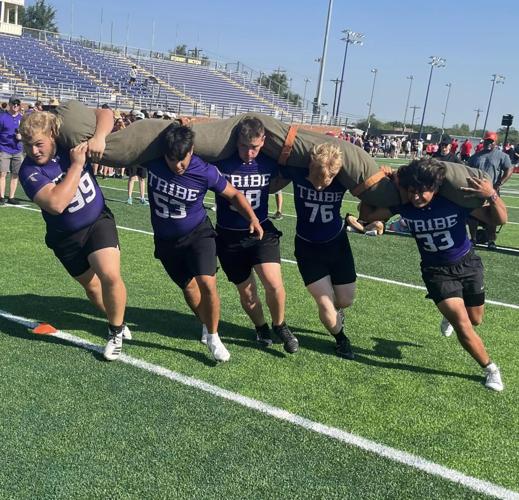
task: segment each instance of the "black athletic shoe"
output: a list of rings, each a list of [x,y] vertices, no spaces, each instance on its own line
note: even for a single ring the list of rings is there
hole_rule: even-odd
[[[13,198],[9,198],[7,201],[8,204],[13,205],[20,205],[20,203],[17,199]]]
[[[346,336],[343,340],[339,341],[336,345],[336,352],[337,356],[347,359],[352,360],[354,359],[354,354],[352,350],[351,344],[348,338]]]
[[[256,327],[256,340],[259,345],[263,347],[269,347],[274,343],[270,334],[270,330],[267,324],[258,327]]]
[[[497,248],[497,246],[495,242],[493,241],[489,241],[487,245],[487,248],[491,250],[496,250]]]
[[[272,325],[272,329],[277,336],[283,341],[284,349],[287,353],[293,354],[299,350],[299,343],[297,339],[293,334],[285,322],[278,326]]]
[[[7,201],[6,198],[2,197],[0,197],[0,205],[4,205],[6,202]]]

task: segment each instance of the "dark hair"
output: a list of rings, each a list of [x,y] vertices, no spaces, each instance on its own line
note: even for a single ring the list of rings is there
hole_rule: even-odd
[[[163,139],[164,152],[168,158],[180,161],[184,160],[186,156],[193,146],[195,133],[191,129],[185,126],[180,126],[173,124],[166,129]]]
[[[402,188],[407,189],[411,188],[419,192],[430,190],[435,191],[439,189],[446,175],[445,166],[440,162],[432,158],[415,160],[410,163],[399,168],[397,172],[399,184]]]
[[[262,121],[257,118],[248,116],[244,118],[238,123],[236,133],[236,138],[239,139],[240,138],[246,142],[249,142],[254,139],[265,135],[265,129]]]

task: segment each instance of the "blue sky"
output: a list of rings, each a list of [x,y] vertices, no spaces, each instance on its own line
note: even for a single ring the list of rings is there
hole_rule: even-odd
[[[467,123],[473,128],[478,107],[483,110],[477,127],[482,127],[491,89],[491,75],[495,73],[506,76],[505,83],[495,88],[487,129],[499,128],[502,114],[511,113],[519,123],[519,66],[516,62],[519,7],[516,1],[508,0],[493,4],[479,0],[451,2],[445,1],[426,2],[396,1],[348,2],[344,0],[334,0],[322,100],[333,106],[333,84],[329,81],[340,76],[344,49],[340,31],[347,28],[364,33],[364,45],[349,48],[340,110],[359,117],[367,116],[373,78],[372,67],[378,70],[372,110],[380,120],[403,120],[409,82],[405,76],[414,75],[410,104],[423,107],[430,67],[427,63],[430,55],[447,58],[447,67],[434,69],[425,120],[427,124],[441,125],[447,94],[447,83],[453,83],[445,122],[447,126],[457,123]],[[155,24],[154,49],[164,51],[180,43],[203,48],[208,56],[226,62],[239,60],[255,69],[269,72],[281,66],[293,79],[293,89],[303,95],[305,77],[311,78],[306,96],[315,97],[319,66],[314,60],[321,55],[328,5],[328,0],[283,1],[265,0],[258,2],[193,0],[184,2],[151,0],[145,2],[133,0],[106,2],[102,0],[48,0],[57,10],[60,31],[98,40],[101,32],[101,9],[103,13],[102,40],[109,43],[113,22],[113,43],[124,45],[129,18],[129,46],[150,49]],[[415,123],[421,119],[421,110],[417,110]],[[411,109],[406,122],[411,120]]]

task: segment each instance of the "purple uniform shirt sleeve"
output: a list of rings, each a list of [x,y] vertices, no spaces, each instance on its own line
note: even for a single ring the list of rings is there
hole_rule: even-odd
[[[227,181],[225,177],[221,174],[217,167],[211,164],[207,164],[207,169],[208,189],[213,191],[218,194],[224,191],[227,185]]]
[[[26,195],[32,200],[41,189],[48,184],[52,183],[51,179],[44,175],[42,171],[30,165],[26,165],[25,161],[20,170],[19,175],[19,179],[23,189]]]

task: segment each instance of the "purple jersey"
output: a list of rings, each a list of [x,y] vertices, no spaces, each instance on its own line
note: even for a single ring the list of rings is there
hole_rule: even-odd
[[[95,179],[88,161],[84,166],[76,193],[68,206],[61,214],[55,215],[49,213],[42,209],[42,214],[47,226],[48,231],[54,230],[72,232],[85,228],[94,222],[102,212],[105,206],[104,196]],[[30,157],[26,157],[20,169],[19,176],[20,182],[27,196],[32,200],[43,187],[50,183],[59,184],[63,179],[71,164],[68,152],[58,150],[56,156],[44,165],[36,165]]]
[[[268,214],[268,206],[269,186],[272,177],[278,177],[278,166],[276,161],[261,154],[250,163],[244,163],[237,154],[230,158],[217,163],[218,168],[225,178],[238,190],[242,192],[249,202],[260,222],[266,221]],[[243,230],[249,228],[249,223],[224,197],[216,197],[217,209],[217,224],[224,228],[234,230]]]
[[[410,202],[391,209],[395,213],[400,213],[407,224],[416,241],[424,266],[440,266],[455,263],[471,250],[471,244],[468,238],[465,223],[472,209],[462,207],[437,194],[425,208],[416,208]]]
[[[342,229],[344,223],[340,213],[343,198],[346,190],[339,181],[335,178],[329,186],[321,191],[317,191],[307,179],[309,173],[308,169],[296,168],[285,168],[281,172],[284,177],[292,180],[293,184],[295,206],[297,217],[296,232],[299,237],[310,242],[321,243],[331,240],[337,236]]]
[[[227,184],[226,180],[214,165],[209,164],[193,154],[190,164],[183,174],[177,174],[170,170],[164,158],[160,158],[143,164],[148,170],[148,194],[150,202],[151,220],[155,236],[166,240],[175,239],[187,234],[199,225],[207,216],[203,203],[206,192],[211,190],[218,194],[224,190]]]
[[[0,151],[10,154],[17,154],[22,152],[23,147],[21,141],[18,141],[15,136],[20,125],[22,115],[19,113],[14,116],[8,112],[0,113]]]

